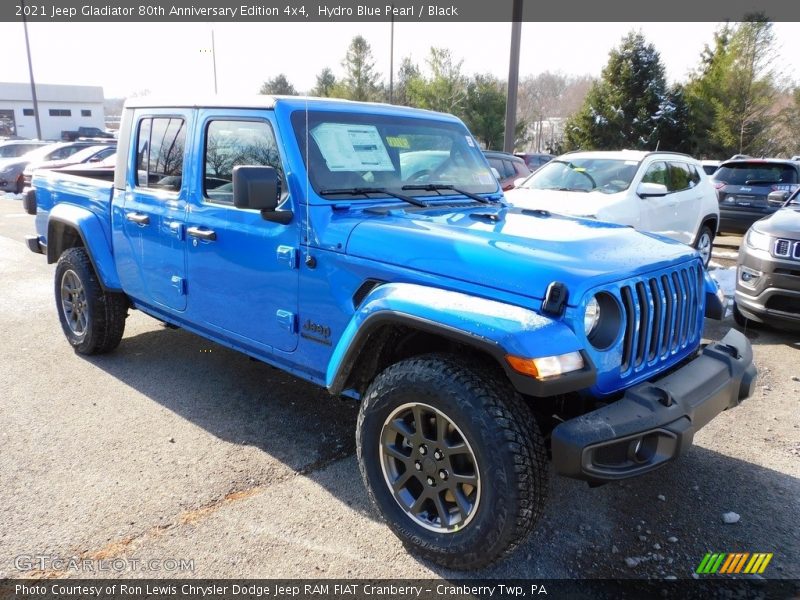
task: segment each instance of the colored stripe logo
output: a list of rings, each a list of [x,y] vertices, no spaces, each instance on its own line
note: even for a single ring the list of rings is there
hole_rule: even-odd
[[[773,553],[706,553],[696,571],[699,574],[759,574],[763,573],[773,557]]]

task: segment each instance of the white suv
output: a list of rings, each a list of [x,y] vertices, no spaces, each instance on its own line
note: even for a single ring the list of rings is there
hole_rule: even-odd
[[[710,259],[713,240],[719,223],[719,207],[715,190],[698,161],[687,155],[668,152],[624,151],[570,152],[549,162],[523,181],[518,179],[516,188],[506,192],[507,201],[520,208],[538,209],[632,226],[638,230],[656,233],[696,247],[707,266]]]

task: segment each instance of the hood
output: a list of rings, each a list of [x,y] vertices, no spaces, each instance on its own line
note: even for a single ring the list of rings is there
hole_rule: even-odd
[[[467,209],[394,210],[382,215],[373,214],[359,222],[349,237],[346,251],[351,255],[404,267],[442,277],[470,282],[542,300],[549,283],[558,281],[568,285],[570,306],[577,304],[586,291],[596,286],[665,267],[698,256],[692,248],[658,236],[637,232],[633,228],[510,207],[496,206],[477,206]]]
[[[575,216],[588,216],[595,217],[599,211],[617,203],[620,198],[620,193],[608,194],[597,192],[583,192],[516,188],[505,192],[505,197],[510,204],[526,209],[537,210],[546,210],[551,212]]]
[[[778,210],[770,216],[756,222],[753,227],[759,231],[770,235],[774,237],[784,237],[796,239],[800,236],[800,206],[795,205],[782,208]]]

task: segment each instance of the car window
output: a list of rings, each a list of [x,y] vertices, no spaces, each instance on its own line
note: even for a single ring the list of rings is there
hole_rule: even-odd
[[[566,155],[561,158],[549,162],[537,170],[525,183],[522,187],[530,189],[554,189],[564,191],[596,191],[608,194],[617,193],[628,188],[638,169],[639,161],[633,160],[598,158],[582,158]]]
[[[758,185],[787,184],[798,184],[797,170],[789,165],[778,163],[763,162],[740,162],[723,165],[714,173],[714,180],[721,183],[733,185]]]
[[[347,197],[364,198],[363,194],[351,191],[361,187],[384,188],[413,195],[439,195],[426,187],[433,185],[449,185],[471,193],[492,193],[497,191],[497,182],[476,142],[463,125],[457,122],[339,110],[309,111],[295,110],[291,117],[296,139],[308,171],[310,182],[316,192],[329,199]]]
[[[653,183],[667,186],[668,175],[667,166],[665,162],[655,162],[650,165],[644,175],[641,182],[644,183]]]
[[[281,181],[281,188],[286,196],[287,188],[285,184],[284,172],[275,136],[270,123],[263,121],[211,120],[206,129],[204,168],[204,194],[209,201],[229,204],[233,203],[233,168],[241,165],[268,166],[275,168]]]
[[[693,187],[692,176],[687,163],[670,161],[669,164],[667,191],[673,192],[682,191]]]
[[[145,118],[140,121],[137,134],[137,186],[152,189],[165,190],[175,192],[179,191],[182,185],[182,178],[186,133],[185,121],[179,117],[157,117],[155,118]]]

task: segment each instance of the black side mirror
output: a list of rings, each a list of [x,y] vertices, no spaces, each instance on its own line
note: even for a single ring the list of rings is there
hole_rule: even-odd
[[[768,198],[768,202],[772,207],[778,206],[782,206],[786,201],[790,195],[790,192],[782,190],[776,190],[769,193]]]
[[[238,208],[260,210],[264,219],[275,222],[288,223],[292,217],[292,211],[276,211],[281,195],[281,183],[276,168],[268,166],[236,166],[233,170],[233,196],[234,206]]]

